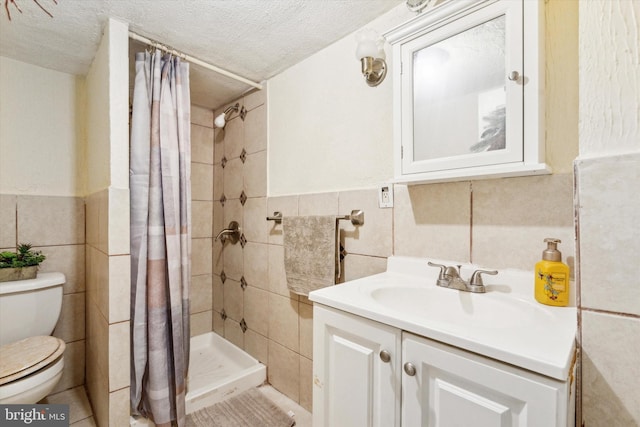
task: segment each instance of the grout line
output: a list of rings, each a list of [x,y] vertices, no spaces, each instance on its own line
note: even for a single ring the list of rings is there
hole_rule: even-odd
[[[640,315],[636,314],[620,312],[613,311],[600,309],[583,307],[579,307],[579,312],[583,311],[602,314],[614,315],[629,318],[636,319],[640,319]]]

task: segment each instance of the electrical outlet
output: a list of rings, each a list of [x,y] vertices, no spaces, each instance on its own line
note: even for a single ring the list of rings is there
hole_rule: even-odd
[[[393,185],[389,183],[384,183],[379,186],[378,191],[378,200],[380,208],[386,208],[393,207]]]

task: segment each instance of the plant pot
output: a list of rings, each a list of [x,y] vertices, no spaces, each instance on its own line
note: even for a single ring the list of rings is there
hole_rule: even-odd
[[[38,266],[28,266],[30,267],[12,268],[0,268],[0,282],[15,281],[31,279],[35,278],[37,276],[37,272]]]

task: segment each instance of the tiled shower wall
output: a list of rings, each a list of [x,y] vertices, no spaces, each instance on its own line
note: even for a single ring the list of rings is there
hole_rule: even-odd
[[[348,252],[341,281],[348,280],[383,271],[392,248],[392,209],[377,209],[375,190],[368,190],[267,198],[267,135],[266,90],[245,96],[237,101],[248,110],[244,120],[234,113],[224,130],[216,129],[214,148],[213,207],[213,236],[234,220],[240,222],[243,238],[236,244],[213,242],[213,326],[214,330],[268,366],[268,380],[277,389],[307,409],[311,409],[312,353],[312,306],[308,299],[288,292],[283,266],[282,225],[265,219],[276,210],[286,215],[334,215],[348,213],[353,209],[365,210],[365,221],[369,227],[355,227],[347,221],[341,222],[343,244]]]
[[[39,272],[59,271],[65,274],[66,282],[63,287],[62,311],[53,335],[66,341],[65,366],[62,378],[51,394],[84,385],[85,363],[85,241],[85,214],[84,199],[76,197],[36,196],[1,194],[0,200],[0,251],[15,251],[18,244],[29,243],[48,257],[40,266]]]
[[[192,193],[192,279],[190,300],[191,324],[191,336],[198,335],[212,330],[212,312],[213,308],[212,297],[212,232],[213,222],[213,152],[214,148],[213,111],[192,105],[191,110],[191,127],[192,183],[191,187]]]
[[[540,257],[545,237],[559,237],[563,242],[561,247],[566,261],[572,266],[574,261],[573,184],[571,174],[410,186],[395,185],[395,208],[378,209],[376,188],[370,189],[273,197],[266,197],[266,108],[264,91],[249,95],[238,101],[249,110],[244,120],[233,117],[223,131],[216,129],[214,148],[213,207],[213,236],[234,219],[240,223],[246,241],[232,245],[213,242],[213,329],[267,365],[269,383],[308,410],[312,407],[312,305],[308,299],[289,292],[286,286],[281,224],[265,220],[277,210],[286,215],[346,215],[356,208],[365,211],[364,226],[354,226],[348,221],[340,221],[341,241],[346,251],[341,282],[385,271],[387,257],[393,255],[428,257],[475,263],[492,268],[518,268],[531,270]],[[203,330],[209,314],[203,315]]]

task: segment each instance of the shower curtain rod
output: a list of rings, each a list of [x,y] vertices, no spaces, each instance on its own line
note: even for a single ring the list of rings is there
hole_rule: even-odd
[[[261,90],[263,88],[262,84],[255,82],[213,65],[191,56],[178,51],[163,44],[150,39],[133,32],[129,30],[129,36],[130,38],[141,42],[169,53],[179,56],[187,61],[228,77],[254,87]]]

